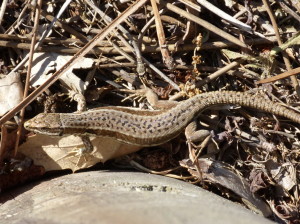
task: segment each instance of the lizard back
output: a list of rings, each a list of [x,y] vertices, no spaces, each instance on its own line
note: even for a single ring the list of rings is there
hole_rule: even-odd
[[[276,103],[262,97],[240,92],[225,91],[219,92],[211,92],[198,95],[181,102],[176,106],[168,110],[160,111],[141,111],[129,108],[115,107],[106,107],[84,112],[70,114],[64,113],[58,114],[62,131],[61,135],[65,135],[69,134],[105,136],[112,137],[119,141],[135,145],[146,146],[152,146],[164,143],[177,136],[194,118],[204,110],[212,106],[218,105],[231,104],[253,108],[266,112],[285,117],[295,122],[300,123],[300,114],[288,108]],[[47,119],[45,115],[43,119]]]

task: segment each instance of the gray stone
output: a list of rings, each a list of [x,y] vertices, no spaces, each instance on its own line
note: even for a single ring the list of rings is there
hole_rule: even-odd
[[[240,223],[273,223],[259,215],[255,214],[241,206],[220,197],[193,185],[177,180],[161,176],[134,172],[124,172],[94,171],[68,175],[45,181],[38,183],[33,183],[6,193],[0,197],[0,201],[3,203],[0,207],[0,223],[44,223],[49,224],[82,223],[86,224],[93,223],[140,223],[145,224],[156,223],[170,223],[174,224],[179,223],[229,223],[233,224]]]

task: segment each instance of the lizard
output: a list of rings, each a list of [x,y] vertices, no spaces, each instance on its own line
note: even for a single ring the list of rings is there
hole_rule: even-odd
[[[133,152],[147,146],[154,146],[162,144],[169,141],[177,136],[185,129],[193,128],[195,118],[205,110],[218,105],[236,105],[253,108],[281,116],[285,117],[295,122],[300,123],[300,113],[260,96],[254,95],[248,93],[229,91],[217,91],[215,92],[209,92],[197,95],[184,101],[175,103],[173,100],[165,109],[157,111],[143,110],[139,110],[128,107],[118,107],[114,106],[108,107],[102,107],[97,109],[74,113],[43,113],[24,123],[25,128],[31,131],[43,134],[56,136],[73,135],[77,135],[86,137],[94,135],[95,136],[110,137],[119,142],[138,147],[133,150],[128,148]],[[159,100],[155,94],[150,89],[146,88],[145,93],[150,104],[160,107],[165,103]],[[200,181],[202,178],[202,169],[199,164],[199,160],[192,161]],[[191,144],[188,144],[192,159],[197,158],[194,151],[190,151]],[[113,154],[107,159],[115,158]],[[78,159],[76,166],[80,163]],[[126,154],[130,153],[127,149]],[[188,138],[186,142],[190,143]],[[110,151],[112,146],[109,146]],[[249,203],[253,207],[250,201]]]
[[[236,105],[260,110],[287,118],[297,123],[300,123],[300,113],[263,97],[243,92],[227,91],[214,91],[196,95],[184,101],[174,103],[173,105],[166,109],[160,110],[141,110],[134,108],[113,106],[103,107],[82,112],[70,113],[42,113],[31,119],[25,122],[24,126],[27,130],[42,134],[57,136],[71,135],[88,136],[103,136],[110,137],[120,142],[132,145],[144,147],[160,145],[171,140],[177,136],[200,114],[205,110],[213,106],[220,105]],[[148,87],[146,90],[147,99],[153,103],[158,103],[163,104]]]

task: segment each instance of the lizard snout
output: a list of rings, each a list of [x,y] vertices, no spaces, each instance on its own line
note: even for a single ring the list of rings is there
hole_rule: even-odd
[[[61,135],[63,131],[62,126],[60,120],[60,115],[56,113],[41,113],[35,117],[25,122],[24,125],[25,129],[38,133],[42,134],[53,135]]]

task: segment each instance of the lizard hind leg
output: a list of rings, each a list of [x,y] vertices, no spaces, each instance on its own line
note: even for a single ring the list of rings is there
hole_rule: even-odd
[[[187,144],[190,146],[189,148],[195,147],[198,151],[202,149],[206,146],[208,142],[211,138],[211,133],[207,130],[205,129],[197,130],[197,126],[196,121],[191,121],[193,122],[189,123],[185,129],[185,135],[187,140]],[[203,142],[199,145],[196,145],[195,142]],[[197,154],[200,154],[199,151]],[[198,157],[200,155],[196,156]],[[196,157],[195,159],[197,159]]]
[[[123,102],[130,99],[134,100],[138,100],[136,101],[140,102],[147,98],[146,94],[147,92],[147,90],[145,89],[134,90],[124,89],[122,89],[118,91],[129,93],[131,93],[121,101]]]
[[[188,149],[189,153],[189,157],[193,164],[194,164],[199,175],[199,180],[202,181],[202,173],[198,159],[199,156],[202,151],[203,148],[207,145],[211,138],[211,133],[207,130],[198,130],[197,132],[197,125],[196,121],[191,121],[193,122],[189,123],[185,129],[185,134],[187,141]],[[195,145],[194,141],[195,142],[201,142],[199,141],[203,142],[199,145]],[[193,149],[195,148],[196,150]]]

